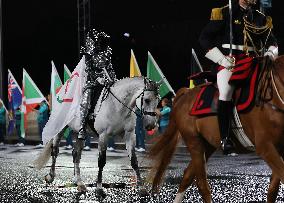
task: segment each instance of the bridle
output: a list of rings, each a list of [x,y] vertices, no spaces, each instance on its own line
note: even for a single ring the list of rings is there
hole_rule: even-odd
[[[156,93],[157,91],[158,90],[154,88],[152,89],[147,87],[147,82],[152,82],[147,80],[144,76],[144,86],[143,91],[135,98],[135,102],[140,96],[141,98],[141,108],[138,107],[136,103],[135,106],[140,112],[140,114],[136,112],[131,108],[129,107],[125,104],[111,91],[110,87],[107,88],[107,91],[120,103],[129,110],[135,114],[139,117],[142,117],[146,115],[155,117],[157,114],[158,113],[154,112],[145,111],[143,107],[144,95],[146,91],[151,91]]]

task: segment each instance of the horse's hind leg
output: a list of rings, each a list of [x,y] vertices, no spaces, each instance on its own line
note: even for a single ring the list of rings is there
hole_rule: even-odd
[[[194,176],[194,171],[192,163],[190,162],[187,168],[185,169],[182,181],[179,187],[178,192],[175,198],[174,203],[181,203],[184,197],[186,190],[192,183],[194,179],[195,175]]]
[[[81,178],[80,173],[80,165],[79,167],[82,151],[84,146],[84,142],[86,142],[82,139],[78,139],[76,135],[76,142],[73,149],[72,153],[73,157],[74,169],[74,180],[73,180],[76,185],[77,183],[77,188],[79,192],[83,192],[87,191],[87,189]]]
[[[58,135],[56,135],[54,139],[51,147],[52,149],[51,153],[52,161],[52,162],[49,174],[46,175],[45,178],[46,183],[52,183],[54,180],[56,174],[55,173],[55,166],[57,157],[59,153],[59,145],[62,135],[60,132]]]
[[[181,203],[185,194],[186,189],[191,185],[194,179],[196,174],[195,175],[194,167],[192,162],[190,162],[186,169],[185,168],[184,173],[181,184],[180,185],[174,203]],[[216,148],[208,144],[208,146],[206,146],[205,159],[206,162],[207,162],[210,156],[215,152]],[[205,183],[200,183],[200,187],[198,186],[199,190],[202,190],[202,184],[204,184]],[[206,163],[204,163],[204,167],[205,165]],[[205,171],[206,173],[206,169],[205,167]],[[205,173],[205,177],[206,179],[206,175]],[[209,185],[208,188],[206,189],[209,189]],[[198,182],[196,183],[198,184]],[[206,186],[206,183],[205,184]],[[208,183],[207,184],[208,186]],[[210,190],[209,191],[210,193]]]
[[[270,183],[269,189],[268,190],[267,199],[267,203],[272,203],[276,202],[277,195],[279,190],[280,182],[280,180],[278,176],[277,177],[273,171],[272,173]]]

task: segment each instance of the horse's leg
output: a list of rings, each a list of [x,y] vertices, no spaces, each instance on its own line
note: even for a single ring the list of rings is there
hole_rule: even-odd
[[[185,171],[183,179],[178,191],[178,193],[175,199],[175,203],[181,203],[183,199],[185,192],[187,188],[192,182],[195,176],[197,186],[202,197],[204,202],[208,203],[212,202],[212,199],[209,185],[207,181],[206,162],[215,150],[213,147],[209,148],[208,147],[208,151],[205,151],[204,142],[199,136],[190,136],[192,137],[187,136],[183,136],[185,142],[191,155],[191,159],[192,159],[190,164]]]
[[[183,199],[187,188],[191,185],[193,181],[195,176],[194,173],[194,168],[191,162],[190,162],[187,168],[185,169],[182,181],[179,187],[178,192],[175,198],[174,203],[181,203]]]
[[[256,140],[256,144],[255,142],[256,148],[256,153],[269,165],[273,172],[274,173],[279,177],[282,183],[284,183],[284,164],[283,160],[273,143],[269,142],[268,140],[264,140],[262,141]],[[260,137],[259,134],[258,137]]]
[[[53,140],[53,142],[51,148],[52,148],[51,152],[52,162],[49,174],[46,175],[45,178],[46,183],[52,183],[54,180],[56,174],[55,173],[55,166],[57,157],[59,153],[59,145],[61,138],[63,134],[59,133],[58,136],[57,134]]]
[[[276,202],[277,195],[279,190],[280,184],[280,179],[272,170],[271,180],[270,178],[270,183],[267,196],[267,203],[272,203]],[[283,158],[283,152],[281,153],[282,155],[282,160]]]
[[[73,151],[72,151],[74,167],[74,180],[73,180],[76,185],[77,183],[77,188],[79,192],[86,192],[87,190],[87,189],[81,178],[80,173],[80,167],[79,167],[82,151],[84,146],[84,142],[86,142],[82,139],[78,139],[76,135],[76,143],[74,145]]]
[[[276,202],[277,195],[279,190],[280,182],[280,178],[278,176],[277,177],[273,171],[271,177],[270,181],[270,185],[268,190],[267,199],[267,203],[272,203]]]
[[[181,203],[184,197],[186,190],[192,183],[195,177],[194,169],[192,161],[185,170],[184,173],[182,181],[179,187],[178,192],[174,201],[174,203]],[[207,162],[210,156],[215,152],[216,148],[215,148],[211,145],[208,144],[205,149],[206,150],[205,155],[206,162]],[[189,144],[188,146],[190,146]]]
[[[196,179],[196,183],[200,193],[205,203],[211,203],[212,201],[211,193],[209,184],[208,183],[207,179],[206,162],[205,154],[203,153],[196,153],[196,154],[192,156],[196,158],[193,158],[194,166],[195,166],[197,170],[195,170]]]
[[[125,134],[126,142],[126,146],[131,165],[135,173],[136,178],[135,179],[137,187],[140,190],[138,191],[140,196],[148,196],[148,193],[145,188],[142,188],[143,185],[141,176],[139,168],[138,163],[137,157],[135,152],[136,136],[133,129],[133,131],[126,131]]]
[[[106,193],[104,191],[102,187],[102,175],[103,169],[106,163],[106,149],[107,145],[106,138],[107,136],[105,134],[101,134],[99,137],[98,150],[99,154],[98,159],[98,165],[99,169],[97,179],[97,183],[96,194],[98,198],[104,198],[106,197]]]

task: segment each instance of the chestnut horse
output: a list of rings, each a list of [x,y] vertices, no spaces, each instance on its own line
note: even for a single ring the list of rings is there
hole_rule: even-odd
[[[200,117],[194,116],[190,116],[189,112],[193,105],[200,88],[198,86],[193,89],[181,88],[178,92],[175,98],[170,118],[169,126],[159,140],[155,143],[150,152],[150,158],[154,159],[156,164],[152,171],[153,191],[157,191],[162,180],[165,171],[173,156],[177,143],[181,137],[191,155],[191,161],[185,170],[182,181],[180,185],[174,203],[181,203],[183,199],[186,189],[196,180],[196,184],[204,202],[208,203],[212,201],[211,193],[207,179],[206,163],[210,157],[220,145],[220,136],[217,117],[212,115]],[[284,98],[284,56],[280,56],[273,62],[266,58],[259,57],[260,64],[267,64],[260,67],[260,72],[258,76],[258,82],[257,95],[260,95],[260,99],[246,112],[239,115],[245,132],[250,140],[255,146],[256,152],[268,165],[272,170],[272,174],[267,198],[267,202],[275,202],[279,188],[280,182],[284,183],[284,164],[283,160],[284,148],[284,102],[282,98]]]

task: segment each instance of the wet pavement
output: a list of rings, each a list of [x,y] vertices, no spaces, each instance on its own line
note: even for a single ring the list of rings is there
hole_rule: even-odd
[[[104,169],[103,176],[104,189],[107,194],[106,198],[102,200],[97,199],[95,191],[96,187],[95,182],[98,170],[97,165],[97,149],[83,152],[81,163],[81,174],[84,181],[87,186],[88,191],[84,194],[78,193],[76,187],[72,183],[73,173],[72,150],[65,150],[62,146],[60,149],[60,154],[57,160],[56,175],[54,182],[49,185],[45,184],[44,177],[49,171],[50,161],[45,169],[38,171],[34,169],[32,163],[42,149],[31,146],[18,147],[11,145],[0,146],[0,202],[48,202],[90,202],[94,203],[101,202],[107,202],[120,203],[124,202],[131,203],[141,202],[162,203],[172,202],[174,198],[182,177],[183,172],[190,160],[188,153],[180,153],[176,154],[166,174],[166,179],[159,193],[153,197],[140,198],[133,183],[134,176],[125,150],[118,150],[115,152],[107,152],[107,163]],[[240,155],[235,157],[225,157],[220,152],[216,152],[210,160],[208,164],[208,178],[212,193],[213,202],[265,202],[271,172],[264,162],[253,153]],[[192,185],[187,190],[184,202],[202,202],[196,186]],[[149,162],[145,155],[137,152],[142,175],[143,179],[147,177],[149,170]],[[277,202],[284,202],[284,189],[281,185],[278,197]],[[148,190],[151,188],[147,185]]]

